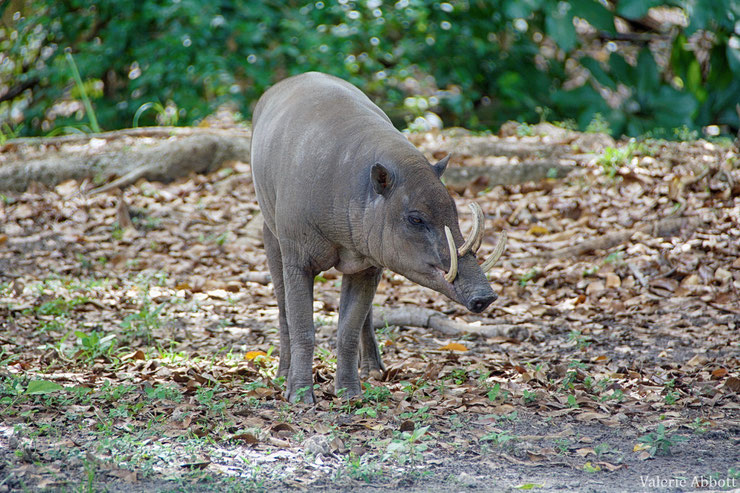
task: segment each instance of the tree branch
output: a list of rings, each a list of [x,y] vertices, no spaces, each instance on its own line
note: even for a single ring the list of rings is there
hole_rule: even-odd
[[[20,95],[25,91],[34,87],[39,84],[40,80],[37,78],[32,78],[27,80],[16,86],[12,87],[6,92],[2,95],[0,95],[0,103],[14,99]]]

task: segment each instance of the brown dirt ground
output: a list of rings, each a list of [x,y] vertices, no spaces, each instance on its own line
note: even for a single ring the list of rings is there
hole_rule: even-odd
[[[274,378],[278,352],[277,309],[270,285],[252,282],[268,269],[252,220],[258,212],[248,164],[240,163],[206,176],[194,176],[166,185],[141,181],[117,195],[83,196],[76,181],[0,197],[0,491],[243,491],[247,490],[382,491],[698,491],[740,489],[740,302],[740,171],[736,148],[726,143],[621,142],[584,150],[581,134],[535,134],[527,136],[474,138],[535,150],[506,157],[464,153],[455,155],[454,165],[509,164],[542,157],[543,144],[558,150],[579,167],[565,179],[491,188],[480,182],[455,193],[464,232],[471,226],[466,204],[474,198],[484,209],[490,230],[481,249],[488,254],[500,229],[509,232],[508,250],[490,277],[500,297],[483,315],[473,317],[456,304],[386,271],[374,303],[387,307],[424,306],[470,324],[519,324],[531,329],[524,340],[468,335],[453,338],[421,328],[392,326],[377,331],[388,370],[380,381],[370,381],[364,399],[348,403],[333,395],[334,343],[340,276],[331,270],[316,281],[317,348],[315,363],[317,406],[287,405]],[[464,145],[454,134],[413,135],[412,139],[431,155]],[[577,252],[568,248],[634,229],[623,242]],[[674,230],[658,233],[648,226],[668,217],[681,218]]]

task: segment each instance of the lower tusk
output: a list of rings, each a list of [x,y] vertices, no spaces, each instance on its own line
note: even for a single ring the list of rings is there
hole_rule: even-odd
[[[452,283],[457,275],[457,251],[455,247],[455,243],[450,230],[448,226],[444,228],[449,250],[450,254],[450,266],[449,270],[444,277],[446,281]]]
[[[484,273],[488,272],[495,264],[498,260],[502,254],[504,252],[507,240],[507,235],[505,231],[502,231],[499,237],[498,243],[496,245],[492,254],[481,264],[481,268]]]
[[[468,205],[473,213],[473,228],[465,242],[458,250],[458,255],[462,257],[470,251],[476,252],[480,246],[483,237],[484,229],[484,217],[483,212],[478,204],[473,202]]]

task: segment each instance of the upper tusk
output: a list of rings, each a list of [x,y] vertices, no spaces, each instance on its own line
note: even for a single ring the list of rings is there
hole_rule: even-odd
[[[452,283],[457,275],[457,252],[455,247],[455,243],[450,230],[448,226],[444,228],[449,250],[450,254],[450,266],[449,270],[444,277],[446,281]]]
[[[504,251],[507,240],[507,235],[505,231],[502,231],[499,237],[498,243],[496,245],[492,254],[481,264],[481,268],[484,273],[488,272],[495,264],[498,260]]]
[[[478,204],[473,202],[468,205],[473,213],[473,227],[468,237],[458,251],[459,256],[463,256],[470,251],[476,252],[480,246],[483,238],[484,230],[484,215],[482,210]]]

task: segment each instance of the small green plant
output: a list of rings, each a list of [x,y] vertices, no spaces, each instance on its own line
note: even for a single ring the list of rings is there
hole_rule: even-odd
[[[613,451],[612,447],[607,443],[605,442],[599,444],[594,447],[594,451],[599,458]]]
[[[602,114],[597,112],[587,126],[585,131],[589,133],[600,133],[611,134],[611,129],[608,121],[604,118]]]
[[[583,384],[585,388],[589,391],[593,390],[594,385],[594,381],[592,377],[590,376],[586,376],[583,381]]]
[[[400,438],[394,439],[389,443],[382,459],[384,461],[394,458],[401,465],[408,463],[419,463],[422,459],[422,453],[428,449],[428,445],[422,441],[430,426],[417,428],[411,432],[403,432],[400,436]]]
[[[501,447],[512,441],[516,438],[514,435],[511,435],[505,431],[495,432],[497,431],[492,431],[481,437],[481,441],[489,441],[493,442],[496,446]]]
[[[676,382],[675,378],[665,381],[664,387],[666,391],[664,398],[664,402],[668,405],[674,405],[678,400],[680,394],[674,390]]]
[[[500,383],[495,383],[487,393],[487,396],[490,402],[494,402],[501,392]]]
[[[299,401],[303,401],[303,400],[307,393],[311,390],[311,386],[307,386],[296,389],[296,396]]]
[[[466,382],[469,378],[467,370],[462,368],[454,368],[448,378],[453,380],[456,385],[460,385]]]
[[[117,347],[116,340],[116,334],[103,335],[103,333],[94,330],[89,333],[78,331],[73,332],[77,338],[77,344],[78,350],[73,357],[83,359],[89,362],[101,357],[109,358]]]
[[[681,141],[693,141],[697,140],[699,136],[699,131],[691,129],[685,124],[680,127],[673,129],[673,135],[676,140]]]
[[[120,325],[126,332],[128,336],[141,337],[146,341],[151,342],[153,338],[152,334],[152,330],[160,327],[161,323],[160,314],[166,305],[164,303],[152,308],[152,305],[146,297],[138,312],[132,313],[126,316]]]
[[[428,406],[423,406],[415,411],[402,413],[398,416],[402,419],[407,420],[411,420],[417,422],[423,422],[429,419],[430,417],[429,411],[430,407]]]
[[[535,402],[537,398],[537,393],[535,392],[531,392],[525,389],[523,391],[523,400],[525,404],[529,404]]]
[[[383,386],[374,386],[367,382],[363,384],[364,389],[363,396],[363,402],[371,402],[378,403],[386,401],[391,397],[391,392],[387,387]]]
[[[633,156],[634,148],[631,144],[623,147],[609,147],[605,148],[602,155],[595,162],[601,166],[606,176],[610,179],[614,179],[619,168],[627,165]]]
[[[611,394],[608,394],[601,396],[599,400],[602,402],[606,402],[611,400],[615,400],[618,402],[622,402],[624,399],[624,394],[622,390],[620,389],[613,389]]]
[[[420,392],[431,386],[424,378],[420,378],[413,382],[405,381],[401,381],[401,386],[402,390],[408,394],[408,399],[411,400],[416,392]]]
[[[574,383],[576,382],[578,374],[576,370],[568,370],[561,383],[561,388],[564,390],[570,390],[574,387]]]
[[[539,275],[539,270],[535,268],[532,268],[519,279],[519,285],[523,287],[526,286],[529,281],[535,278]]]
[[[147,111],[151,109],[157,114],[157,121],[160,125],[167,126],[176,126],[179,120],[178,108],[173,104],[168,104],[167,106],[163,106],[160,102],[148,102],[139,106],[134,115],[132,124],[133,128],[138,128],[140,117]]]
[[[659,424],[655,431],[648,434],[638,439],[638,441],[648,446],[649,450],[651,456],[660,455],[671,455],[673,447],[684,441],[688,440],[688,438],[684,436],[674,434],[669,436],[663,424]]]
[[[562,438],[554,440],[554,444],[557,451],[558,451],[558,455],[562,455],[567,453],[571,445],[570,439]]]
[[[89,493],[93,493],[96,489],[95,485],[96,473],[96,469],[97,465],[94,460],[88,460],[83,460],[83,464],[85,475],[86,482],[83,486],[83,491]]]
[[[214,242],[219,246],[223,246],[227,241],[229,237],[229,231],[225,231],[215,237]]]
[[[81,304],[89,302],[89,298],[85,296],[77,296],[71,300],[67,300],[63,298],[56,298],[42,304],[36,308],[36,313],[40,315],[58,316],[67,315],[71,309]]]
[[[363,416],[363,415],[368,417],[375,418],[378,416],[378,408],[371,406],[365,406],[356,410],[355,413],[356,415]],[[386,411],[388,408],[388,406],[382,406]]]
[[[205,407],[209,415],[214,415],[223,416],[223,414],[228,402],[225,400],[217,400],[215,397],[219,387],[200,387],[196,392],[196,399],[201,405]]]
[[[111,236],[113,240],[120,241],[123,237],[124,231],[116,221],[112,226],[111,231]]]
[[[367,455],[359,457],[351,453],[347,457],[345,471],[352,479],[370,483],[374,480],[382,475],[382,469],[378,463],[372,461],[373,458]]]
[[[589,277],[597,273],[600,267],[596,266],[591,266],[583,269],[582,276],[585,277]]]
[[[20,125],[14,128],[7,123],[3,123],[0,127],[0,146],[3,146],[8,140],[17,138],[20,134],[22,129],[23,129],[23,125]],[[4,203],[6,197],[0,193],[0,197]]]
[[[521,123],[517,126],[516,133],[517,131],[517,136],[521,137],[528,136],[533,136],[534,134],[533,126],[526,123]]]
[[[580,331],[573,329],[575,330],[571,330],[568,336],[568,341],[576,343],[579,349],[583,349],[589,346],[591,343],[588,337],[583,335]]]
[[[354,414],[361,415],[365,415],[373,418],[377,417],[379,413],[382,413],[388,410],[388,406],[380,403],[387,401],[391,396],[390,391],[386,387],[380,386],[373,386],[369,383],[363,383],[364,391],[362,401],[365,405],[356,410]]]
[[[567,400],[568,406],[571,408],[579,408],[580,406],[577,402],[575,395],[570,394],[572,395],[568,395]]]
[[[693,433],[702,434],[708,431],[711,423],[703,418],[697,416],[694,421],[687,426],[695,432]]]
[[[624,258],[624,251],[619,250],[609,254],[603,262],[611,264],[620,265],[624,264],[623,256]]]
[[[145,388],[145,392],[148,398],[153,401],[156,400],[168,400],[176,402],[181,402],[183,398],[182,390],[174,386],[170,385],[158,384],[157,386]],[[212,392],[209,397],[212,398]],[[200,387],[199,391],[204,388]]]
[[[67,52],[65,55],[72,72],[76,86],[85,107],[86,113],[90,121],[90,126],[94,133],[100,133],[101,129],[98,123],[97,118],[80,75],[78,68],[71,53]]]
[[[676,404],[680,396],[681,395],[677,392],[673,391],[668,391],[665,396],[664,398],[664,402],[668,405],[672,405]]]

